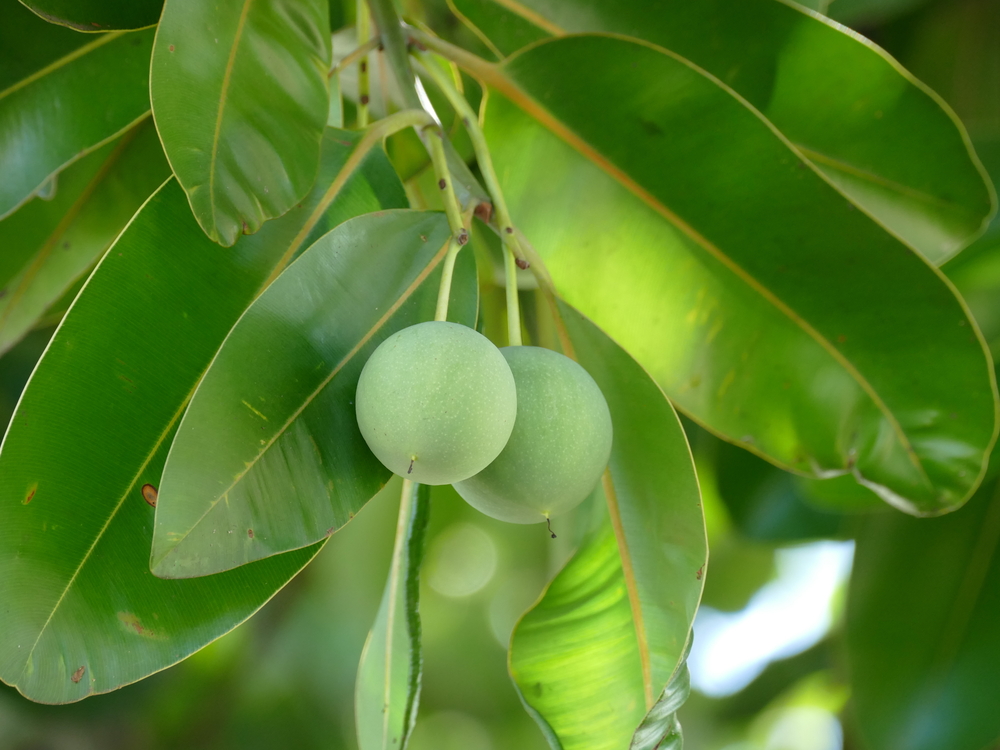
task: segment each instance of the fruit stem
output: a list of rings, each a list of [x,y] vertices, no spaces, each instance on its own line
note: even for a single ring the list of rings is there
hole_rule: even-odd
[[[338,75],[351,65],[359,61],[359,59],[365,57],[371,52],[378,48],[381,43],[380,37],[376,35],[368,39],[365,43],[360,45],[338,61],[334,67],[328,72],[328,78]]]
[[[508,340],[510,346],[522,345],[520,315],[516,272],[518,267],[527,268],[529,264],[520,246],[509,212],[478,117],[466,99],[437,65],[429,53],[421,51],[414,53],[418,64],[418,71],[425,77],[433,81],[444,94],[458,114],[471,140],[479,167],[496,212],[497,222],[503,248],[505,276]]]
[[[369,75],[367,54],[363,54],[358,61],[358,98],[357,123],[359,128],[367,127],[369,120]],[[357,41],[362,48],[371,41],[371,27],[369,10],[366,0],[357,0],[356,9],[356,17]]]

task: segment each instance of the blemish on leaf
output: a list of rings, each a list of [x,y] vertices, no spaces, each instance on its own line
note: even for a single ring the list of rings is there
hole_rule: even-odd
[[[335,529],[334,527],[329,527],[331,528],[328,528],[325,535],[329,537],[334,533]]]
[[[157,488],[156,488],[150,484],[144,484],[141,489],[141,493],[146,503],[155,508],[157,504],[158,492]]]
[[[842,344],[846,342],[846,336],[842,334],[837,336],[837,342]]]
[[[447,184],[446,179],[442,178],[438,180],[438,185],[441,190],[443,190],[446,188]]]
[[[696,573],[696,579],[700,581],[703,577],[704,570],[704,566],[701,566]]]
[[[85,666],[80,666],[71,676],[70,680],[74,683],[79,683],[83,676],[85,672]]]
[[[522,270],[526,270],[530,267],[530,263],[525,259],[515,259],[515,265]]]
[[[268,421],[268,418],[261,412],[255,408],[249,403],[245,400],[241,400],[241,403],[246,406],[249,410],[259,417],[265,421]]]
[[[255,538],[254,537],[254,534],[253,529],[248,529],[247,532],[248,537],[251,539]]]
[[[36,494],[38,485],[35,483],[30,487],[24,500],[22,501],[24,505],[29,504]]]
[[[369,96],[367,95],[363,95],[360,97],[360,101],[362,105],[367,105],[369,102]]]
[[[157,640],[162,639],[159,635],[151,629],[143,625],[139,618],[131,612],[117,612],[117,619],[129,630],[140,636]]]
[[[171,44],[168,48],[170,52],[174,52],[175,50],[175,46]]]

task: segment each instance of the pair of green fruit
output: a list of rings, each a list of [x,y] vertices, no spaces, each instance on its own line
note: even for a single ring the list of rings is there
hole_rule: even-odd
[[[612,426],[608,406],[597,384],[579,364],[556,352],[539,347],[515,346],[498,349],[486,338],[468,327],[446,322],[427,322],[408,327],[387,338],[371,355],[360,376],[356,398],[356,411],[361,434],[377,458],[391,471],[416,482],[432,485],[452,484],[465,500],[486,515],[512,523],[539,523],[580,503],[596,485],[610,457]]]

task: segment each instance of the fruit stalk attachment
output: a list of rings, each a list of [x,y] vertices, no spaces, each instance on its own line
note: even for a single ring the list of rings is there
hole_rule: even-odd
[[[527,268],[529,264],[522,250],[499,182],[479,119],[469,103],[439,66],[430,54],[417,48],[414,53],[418,63],[418,70],[421,75],[431,80],[444,94],[461,119],[472,143],[478,164],[495,209],[497,226],[503,248],[505,273],[508,337],[510,345],[521,345],[521,328],[516,273],[517,268]]]

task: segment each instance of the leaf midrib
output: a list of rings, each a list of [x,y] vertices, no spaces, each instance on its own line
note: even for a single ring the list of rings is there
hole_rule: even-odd
[[[57,243],[77,218],[110,171],[118,162],[123,154],[138,135],[138,127],[134,126],[109,155],[78,197],[67,211],[30,261],[20,273],[20,278],[13,290],[5,300],[5,304],[0,312],[0,339],[6,334],[4,329],[13,311],[31,283],[35,279]],[[0,340],[0,352],[4,350],[4,344]],[[149,116],[148,111],[142,119]]]
[[[213,138],[209,169],[209,196],[213,226],[217,234],[219,226],[218,222],[215,189],[215,180],[217,169],[218,152],[222,123],[227,103],[231,77],[235,62],[236,54],[240,44],[249,10],[254,0],[245,0],[243,5],[227,61],[222,80],[219,98],[219,104]]]
[[[0,92],[0,100],[67,65],[100,47],[118,38],[128,32],[114,32],[105,34],[91,42],[87,43],[13,84],[6,89]]]

